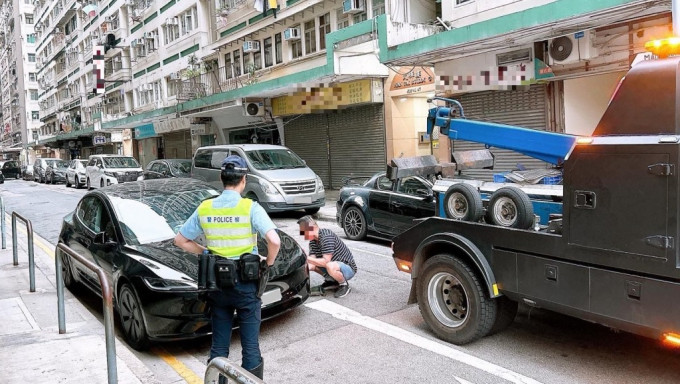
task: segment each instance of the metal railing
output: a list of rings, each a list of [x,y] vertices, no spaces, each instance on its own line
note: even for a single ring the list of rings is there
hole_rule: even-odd
[[[100,282],[102,295],[105,332],[107,361],[108,381],[109,384],[117,383],[117,368],[115,346],[113,306],[113,295],[109,280],[104,271],[99,267],[74,251],[63,243],[58,243],[57,248],[79,262],[83,265],[97,274]],[[59,333],[63,335],[66,331],[65,323],[64,296],[64,286],[61,255],[57,252],[55,259],[57,289],[58,301],[58,311]]]
[[[17,218],[21,220],[26,224],[28,241],[29,272],[30,288],[30,292],[35,292],[35,269],[34,252],[33,231],[31,221],[16,213],[17,212],[12,212],[12,229],[13,251],[13,265],[18,267],[18,255],[17,232]]]
[[[233,363],[226,358],[222,357],[217,357],[210,361],[206,370],[204,381],[205,384],[213,384],[218,382],[218,377],[220,373],[230,379],[230,384],[233,381],[240,384],[263,384],[264,382],[243,368]]]
[[[0,221],[1,241],[1,245],[2,249],[6,249],[6,235],[5,214],[5,210],[4,201],[1,195],[0,197]]]

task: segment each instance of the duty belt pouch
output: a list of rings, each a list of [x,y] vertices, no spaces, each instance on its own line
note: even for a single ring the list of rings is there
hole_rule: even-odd
[[[256,254],[249,253],[245,253],[240,256],[239,263],[239,268],[241,281],[246,282],[254,281],[259,280],[260,276],[260,256]]]
[[[216,257],[215,264],[215,270],[216,278],[218,286],[222,289],[233,288],[236,284],[237,278],[236,274],[237,266],[235,261],[227,258],[221,257]]]
[[[197,281],[199,290],[205,290],[207,286],[208,272],[208,261],[211,255],[207,254],[199,254],[198,273],[198,277]]]

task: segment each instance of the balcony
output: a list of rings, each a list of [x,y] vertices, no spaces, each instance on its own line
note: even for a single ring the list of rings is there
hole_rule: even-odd
[[[218,93],[230,91],[254,83],[254,76],[250,74],[241,75],[237,77],[227,78],[225,66],[215,70],[203,73],[185,80],[176,80],[177,88],[177,100],[189,100],[201,97],[209,96]]]

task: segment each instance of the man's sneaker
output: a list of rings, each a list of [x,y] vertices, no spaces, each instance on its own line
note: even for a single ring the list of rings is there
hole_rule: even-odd
[[[340,285],[337,281],[333,280],[333,281],[326,280],[321,286],[325,291],[329,290],[333,290],[338,289]]]
[[[348,284],[343,284],[345,285],[340,285],[340,286],[333,296],[336,298],[340,298],[346,296],[351,290],[351,289]]]
[[[322,296],[325,294],[323,286],[315,286],[310,288],[310,296]]]

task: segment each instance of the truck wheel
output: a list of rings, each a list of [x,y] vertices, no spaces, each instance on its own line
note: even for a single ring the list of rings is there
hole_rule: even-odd
[[[449,187],[444,198],[444,209],[446,217],[451,219],[476,222],[482,217],[483,213],[482,199],[476,188],[471,185],[463,183],[458,183]]]
[[[501,296],[493,300],[497,301],[497,314],[496,319],[489,333],[489,335],[497,333],[502,331],[509,327],[513,323],[515,318],[518,311],[518,303],[512,300],[505,296]]]
[[[466,263],[451,255],[441,254],[432,257],[425,262],[422,273],[417,280],[417,294],[420,311],[427,324],[440,339],[456,344],[465,344],[476,340],[486,335],[491,329],[496,319],[497,302],[489,298],[480,280]]]
[[[486,222],[492,224],[507,227],[525,229],[531,228],[534,221],[534,216],[533,207],[527,194],[523,191],[515,187],[503,187],[494,192],[490,198],[486,215]]]
[[[342,227],[347,237],[351,240],[362,240],[366,237],[367,229],[367,225],[365,216],[361,210],[353,205],[344,210],[342,217]]]

